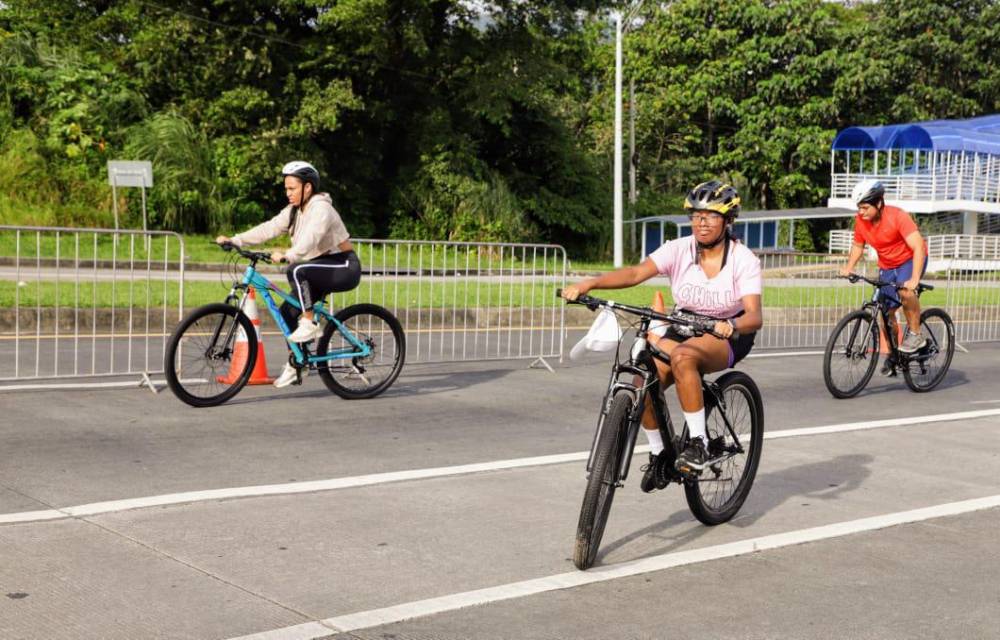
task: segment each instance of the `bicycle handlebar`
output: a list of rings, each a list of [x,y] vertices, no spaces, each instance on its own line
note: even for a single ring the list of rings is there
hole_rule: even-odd
[[[641,307],[614,302],[583,294],[575,300],[566,300],[567,304],[578,304],[585,305],[592,311],[602,307],[621,311],[653,320],[658,320],[672,324],[687,327],[694,335],[698,336],[706,333],[725,340],[725,337],[714,330],[714,324],[720,320],[687,312],[675,312],[668,314],[658,312],[648,307]],[[562,289],[556,289],[556,297],[562,297]]]
[[[836,276],[839,278],[846,279],[852,283],[863,281],[873,286],[880,288],[888,286],[894,287],[898,290],[906,288],[895,283],[878,280],[872,280],[860,274],[852,273],[845,276]],[[933,290],[934,286],[929,284],[919,283],[917,289],[917,293],[926,290]]]
[[[258,252],[245,250],[231,242],[223,242],[217,244],[221,249],[227,252],[236,250],[235,251],[243,257],[255,261],[263,261],[268,263],[272,263],[271,254],[266,252]]]

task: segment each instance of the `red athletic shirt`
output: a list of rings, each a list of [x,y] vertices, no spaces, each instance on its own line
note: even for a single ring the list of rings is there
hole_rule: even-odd
[[[893,269],[913,258],[913,250],[905,243],[905,237],[919,229],[907,211],[893,206],[885,205],[877,225],[863,219],[860,215],[856,215],[854,230],[854,243],[867,244],[873,247],[878,255],[878,266],[882,269]]]

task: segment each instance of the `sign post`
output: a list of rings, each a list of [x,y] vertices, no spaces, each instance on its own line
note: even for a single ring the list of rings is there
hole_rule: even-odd
[[[117,202],[117,187],[139,187],[142,191],[142,208],[143,230],[147,232],[146,188],[153,187],[153,180],[152,163],[148,161],[127,161],[113,160],[107,162],[108,178],[113,190],[113,208],[115,220],[115,229],[118,230],[120,226]]]

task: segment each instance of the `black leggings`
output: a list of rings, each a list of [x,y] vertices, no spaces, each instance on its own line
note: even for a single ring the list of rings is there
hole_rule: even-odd
[[[289,265],[286,273],[292,292],[302,305],[302,309],[310,309],[315,302],[321,300],[331,293],[348,291],[357,287],[360,282],[361,274],[360,262],[354,251],[347,251],[318,257],[309,261]],[[295,329],[301,310],[286,302],[279,307],[281,314],[291,330]]]

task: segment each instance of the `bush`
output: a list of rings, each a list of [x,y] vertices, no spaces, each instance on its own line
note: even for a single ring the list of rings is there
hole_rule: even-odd
[[[521,242],[535,238],[535,229],[526,221],[521,203],[498,174],[480,168],[467,158],[461,160],[451,153],[442,151],[432,157],[424,156],[422,165],[414,177],[399,193],[391,227],[392,237],[412,239],[445,239],[453,241],[484,242]],[[482,177],[468,174],[479,173]]]

